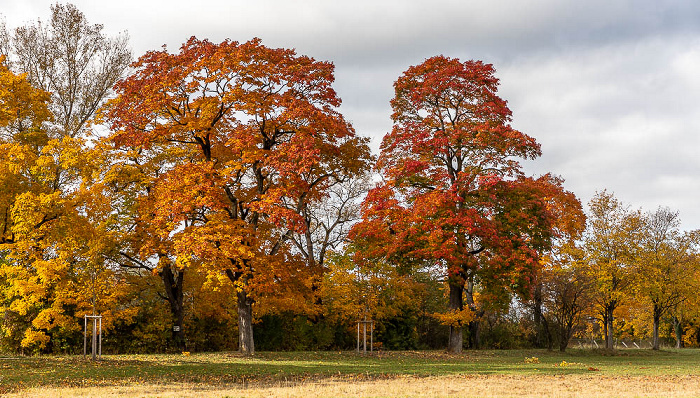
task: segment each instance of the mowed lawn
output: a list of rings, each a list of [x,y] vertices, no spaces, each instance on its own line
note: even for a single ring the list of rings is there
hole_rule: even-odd
[[[583,397],[700,396],[700,349],[654,351],[648,350],[621,350],[611,353],[603,351],[571,350],[564,354],[539,350],[468,351],[458,356],[435,351],[407,352],[384,352],[362,355],[351,352],[307,352],[281,353],[261,352],[248,359],[236,353],[194,353],[190,355],[105,355],[101,361],[85,361],[79,356],[59,356],[0,358],[0,395],[11,397],[33,396],[42,397],[66,396],[241,397],[266,397],[273,396],[296,397],[346,396],[383,397],[427,396],[502,397]]]

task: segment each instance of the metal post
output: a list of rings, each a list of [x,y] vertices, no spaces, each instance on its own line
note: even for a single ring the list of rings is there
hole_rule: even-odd
[[[370,326],[371,326],[370,339],[370,352],[373,352],[373,321],[371,321]]]
[[[360,323],[358,320],[357,327],[357,353],[359,353],[360,349]]]

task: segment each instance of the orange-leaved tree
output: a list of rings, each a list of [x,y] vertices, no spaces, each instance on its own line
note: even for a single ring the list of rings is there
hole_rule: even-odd
[[[328,187],[364,168],[370,156],[366,140],[359,138],[337,110],[340,100],[333,89],[333,65],[296,54],[293,50],[267,48],[257,39],[242,43],[227,40],[217,44],[191,37],[175,55],[164,50],[149,52],[134,63],[134,73],[116,85],[118,97],[112,101],[106,113],[114,131],[112,138],[117,145],[147,149],[156,145],[180,148],[189,154],[186,162],[174,164],[157,177],[151,194],[155,204],[152,222],[162,236],[172,239],[178,267],[199,266],[213,278],[225,276],[236,287],[239,327],[239,348],[244,353],[253,353],[253,303],[269,300],[277,305],[297,305],[303,301],[293,299],[301,291],[310,289],[311,276],[320,271],[295,251],[290,239],[293,233],[305,230],[302,212],[308,204],[322,200]]]
[[[103,164],[103,195],[109,199],[114,209],[114,244],[107,253],[111,263],[117,264],[133,276],[149,280],[156,276],[160,278],[164,294],[158,294],[168,302],[170,308],[172,337],[171,343],[182,351],[186,351],[184,327],[185,313],[184,298],[186,267],[177,266],[177,256],[170,234],[164,234],[164,229],[170,225],[171,232],[177,227],[171,220],[161,219],[160,223],[153,223],[157,203],[154,189],[158,177],[176,165],[187,161],[190,155],[187,150],[152,144],[148,149],[114,148],[108,139],[99,144],[108,155],[110,161]]]
[[[449,351],[462,351],[462,326],[469,323],[471,344],[477,347],[479,319],[484,311],[475,299],[479,290],[506,303],[511,292],[526,292],[533,274],[538,267],[538,250],[547,248],[552,234],[552,215],[546,203],[552,192],[564,192],[558,182],[549,175],[536,179],[524,177],[518,159],[533,159],[541,153],[535,139],[511,127],[511,112],[497,93],[498,80],[492,66],[479,61],[461,61],[438,55],[408,69],[395,83],[395,97],[391,102],[394,127],[384,138],[377,166],[384,178],[382,183],[368,193],[363,210],[363,220],[353,231],[353,237],[366,248],[365,253],[402,266],[427,262],[443,268],[449,291],[449,316],[445,317],[450,326]]]

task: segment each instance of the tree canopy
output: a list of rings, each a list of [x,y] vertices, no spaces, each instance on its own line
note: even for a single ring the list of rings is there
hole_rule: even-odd
[[[482,61],[435,56],[405,70],[394,83],[390,131],[384,137],[377,158],[341,112],[341,99],[334,89],[334,65],[284,48],[267,48],[261,40],[213,42],[192,37],[173,53],[166,48],[145,53],[131,65],[126,33],[108,37],[73,5],[52,5],[50,18],[9,31],[0,27],[0,352],[75,352],[81,346],[84,316],[101,314],[110,351],[233,350],[254,354],[258,335],[261,349],[346,349],[355,347],[357,325],[371,323],[377,339],[389,349],[443,348],[457,353],[464,347],[567,347],[571,338],[604,339],[609,350],[621,339],[651,339],[650,347],[700,345],[699,231],[682,231],[678,213],[663,206],[652,212],[633,209],[605,189],[595,194],[585,214],[579,200],[557,175],[528,176],[521,163],[539,158],[542,150],[535,138],[515,128],[507,101],[499,96],[495,67]]]

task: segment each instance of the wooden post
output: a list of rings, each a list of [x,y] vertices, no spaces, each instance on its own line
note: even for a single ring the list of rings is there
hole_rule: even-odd
[[[86,358],[87,342],[87,317],[85,314],[84,319],[84,343],[83,356],[84,360]]]
[[[102,318],[100,315],[99,322],[99,350],[98,352],[99,358],[101,361],[101,357],[102,339]]]
[[[97,352],[97,323],[95,318],[93,318],[92,329],[92,360],[96,360]]]
[[[373,347],[374,341],[373,343],[374,321],[372,320],[367,320],[367,317],[365,315],[364,320],[357,320],[357,346],[356,350],[359,354],[360,350],[360,324],[362,324],[362,341],[363,353],[367,353],[367,326],[369,323],[370,329],[370,352],[373,352]]]
[[[98,355],[101,360],[102,336],[102,315],[84,315],[84,335],[83,356],[85,360],[87,353],[87,332],[88,328],[87,325],[88,319],[92,321],[92,342],[91,346],[92,350],[91,356],[92,360],[98,359]],[[99,325],[97,324],[99,319]]]

